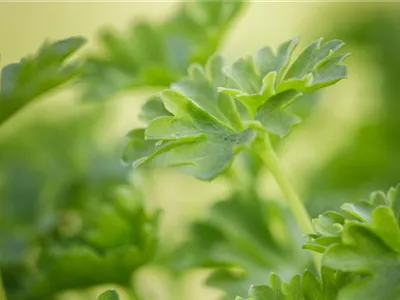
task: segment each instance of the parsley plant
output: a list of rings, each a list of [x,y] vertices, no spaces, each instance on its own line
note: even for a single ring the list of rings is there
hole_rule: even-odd
[[[0,125],[15,116],[18,111],[44,94],[68,83],[79,91],[83,100],[106,100],[120,92],[148,86],[159,87],[161,91],[151,96],[143,106],[139,116],[145,125],[126,134],[122,157],[123,165],[93,141],[98,120],[105,113],[101,108],[77,118],[51,123],[40,121],[26,129],[16,130],[8,140],[0,141],[0,198],[0,265],[0,300],[56,299],[68,290],[83,290],[105,284],[112,284],[134,300],[146,299],[136,287],[135,276],[142,267],[159,263],[174,275],[198,268],[210,268],[207,284],[225,292],[224,299],[249,300],[400,300],[400,185],[385,192],[374,192],[367,200],[342,205],[340,211],[326,211],[313,220],[296,192],[276,151],[276,142],[288,136],[301,121],[292,108],[300,99],[337,83],[347,77],[348,70],[343,41],[318,39],[298,52],[299,36],[284,42],[275,49],[266,46],[229,64],[218,50],[232,23],[246,5],[244,1],[196,1],[181,4],[176,13],[162,23],[141,22],[133,24],[128,35],[109,30],[100,34],[102,52],[76,58],[69,58],[85,44],[85,38],[75,37],[42,45],[37,52],[3,68],[0,83]],[[151,210],[146,206],[146,194],[139,182],[148,180],[159,168],[176,168],[200,180],[210,181],[222,176],[231,183],[232,193],[211,207],[209,217],[191,223],[189,237],[159,261],[159,209]],[[286,200],[285,204],[264,199],[255,187],[263,167],[269,170]],[[118,291],[111,289],[100,294],[97,300],[119,300]],[[78,134],[70,131],[72,127],[85,129]],[[54,129],[59,140],[54,143]]]

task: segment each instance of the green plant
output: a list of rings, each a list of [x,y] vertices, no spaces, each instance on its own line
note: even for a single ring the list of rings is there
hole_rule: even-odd
[[[311,221],[308,209],[299,198],[275,151],[282,141],[300,123],[298,102],[315,102],[319,91],[347,77],[346,53],[341,53],[342,41],[318,39],[296,55],[299,37],[283,42],[275,52],[268,46],[228,64],[217,51],[231,24],[246,5],[241,1],[197,1],[181,4],[177,12],[165,21],[157,23],[143,22],[132,25],[129,34],[118,34],[111,30],[103,31],[100,37],[102,52],[68,60],[84,43],[84,38],[74,37],[53,43],[45,43],[36,54],[2,68],[0,95],[0,125],[33,100],[69,82],[71,87],[78,89],[84,100],[103,100],[111,98],[121,91],[130,91],[143,87],[164,88],[161,92],[151,96],[143,106],[139,117],[146,127],[132,130],[126,137],[122,156],[125,166],[120,163],[119,145],[113,144],[110,150],[102,147],[97,135],[110,125],[106,107],[100,102],[89,108],[78,102],[76,110],[56,121],[47,116],[31,120],[0,138],[0,265],[3,277],[0,281],[0,300],[19,300],[56,299],[67,290],[82,291],[109,283],[134,300],[148,298],[136,285],[136,275],[146,266],[161,266],[172,277],[179,277],[196,268],[208,268],[207,284],[224,292],[223,298],[242,300],[248,289],[248,300],[399,300],[400,264],[400,186],[390,189],[388,193],[374,192],[367,201],[344,204],[340,212],[328,211]],[[223,199],[214,203],[207,216],[193,222],[184,241],[165,250],[159,240],[159,209],[148,209],[146,191],[153,188],[151,178],[156,168],[175,167],[201,180],[224,179],[231,190]],[[264,197],[257,187],[264,168],[273,176],[286,202]],[[98,296],[98,300],[120,300],[117,290],[108,290]],[[396,126],[390,123],[390,133],[395,132]]]
[[[243,8],[246,2],[242,1],[227,2],[221,1],[194,1],[181,4],[176,13],[167,20],[161,23],[152,23],[144,21],[132,24],[127,34],[120,34],[112,30],[107,29],[101,32],[100,39],[102,46],[102,53],[92,54],[87,60],[82,84],[83,88],[82,98],[89,100],[102,100],[110,98],[120,91],[129,90],[146,86],[166,87],[183,76],[188,65],[193,62],[204,63],[213,52],[219,47],[231,24]]]
[[[341,63],[348,54],[336,54],[344,43],[338,40],[333,40],[322,43],[322,38],[309,45],[295,60],[291,62],[292,54],[299,41],[296,37],[282,44],[275,55],[269,47],[262,48],[252,56],[241,58],[228,67],[224,65],[223,58],[219,55],[211,56],[204,68],[197,64],[189,66],[188,77],[172,85],[171,89],[164,90],[157,99],[152,97],[146,105],[145,115],[151,112],[153,117],[145,129],[136,129],[128,134],[128,141],[123,156],[125,162],[131,163],[136,167],[149,163],[159,166],[180,167],[202,180],[211,180],[228,169],[236,155],[245,148],[257,153],[273,175],[281,189],[300,226],[305,233],[312,233],[313,229],[307,212],[292,187],[270,142],[269,135],[274,134],[283,137],[288,134],[294,124],[299,123],[299,118],[286,110],[302,93],[314,91],[337,82],[347,76],[347,67]],[[163,103],[154,106],[158,101]]]
[[[188,77],[174,84],[158,96],[150,98],[142,113],[148,123],[145,129],[136,129],[129,133],[123,157],[125,161],[137,167],[147,164],[154,167],[178,167],[202,180],[211,180],[230,169],[234,158],[244,149],[258,154],[277,182],[302,231],[309,235],[312,241],[304,246],[314,251],[315,273],[308,271],[284,284],[277,275],[271,273],[269,286],[255,286],[250,289],[250,299],[258,300],[283,299],[398,299],[398,260],[397,237],[399,225],[397,218],[397,190],[391,190],[388,195],[374,194],[370,201],[359,204],[348,204],[343,206],[344,215],[328,212],[322,215],[312,224],[304,207],[294,191],[273,149],[269,136],[273,134],[284,137],[300,119],[286,110],[301,95],[333,84],[347,76],[347,67],[341,63],[348,54],[336,54],[343,43],[334,39],[323,43],[319,40],[311,44],[292,62],[291,57],[298,40],[294,39],[281,45],[275,55],[270,48],[262,48],[252,56],[239,59],[230,66],[225,66],[222,57],[216,54],[210,58],[204,68],[197,64],[189,66]],[[200,241],[209,247],[224,240],[224,234],[206,224],[195,226]],[[209,258],[201,263],[219,267],[230,264],[215,258]],[[222,223],[224,214],[230,215],[227,205],[217,217]],[[195,254],[196,258],[206,258],[214,252]],[[241,207],[235,211],[241,212],[246,220],[245,208]],[[236,230],[245,229],[245,224],[237,225]],[[320,252],[325,253],[322,257],[322,270],[320,264]],[[219,247],[218,252],[226,259],[230,255],[223,255]],[[220,231],[227,224],[219,224]],[[203,248],[198,243],[193,249]],[[254,245],[247,249],[257,249]]]
[[[391,188],[387,194],[380,192],[373,193],[368,200],[356,203],[347,203],[343,205],[340,212],[329,211],[321,215],[313,221],[316,233],[309,235],[310,241],[303,247],[322,254],[321,280],[317,278],[312,272],[307,271],[301,276],[296,276],[287,283],[283,283],[277,275],[273,274],[270,278],[270,286],[251,286],[249,293],[250,299],[256,300],[285,299],[338,299],[342,300],[359,299],[398,299],[400,271],[399,259],[400,251],[399,243],[400,239],[399,205],[400,197],[400,185],[395,188]]]
[[[115,152],[104,151],[92,138],[99,126],[99,120],[106,118],[105,110],[100,107],[84,113],[74,113],[65,120],[42,120],[28,122],[29,128],[15,131],[0,143],[2,171],[0,189],[1,200],[0,263],[8,296],[13,299],[52,299],[65,290],[85,288],[104,283],[114,283],[126,288],[130,294],[135,295],[131,282],[132,272],[151,261],[154,256],[157,243],[157,226],[158,212],[149,212],[142,201],[143,196],[136,185],[132,186],[132,177],[126,168],[121,167]],[[163,24],[155,25],[144,22],[133,26],[134,35],[118,36],[112,32],[103,32],[101,38],[107,56],[92,55],[88,57],[67,61],[86,41],[79,36],[51,43],[45,42],[36,54],[4,67],[1,73],[0,108],[0,124],[7,120],[26,105],[48,92],[68,82],[83,84],[85,98],[103,99],[123,89],[151,85],[168,85],[171,79],[181,75],[189,62],[202,61],[215,51],[229,25],[245,4],[240,1],[232,3],[200,2],[182,4],[175,15]],[[0,299],[6,299],[2,286]],[[31,151],[27,157],[23,154],[27,148]]]

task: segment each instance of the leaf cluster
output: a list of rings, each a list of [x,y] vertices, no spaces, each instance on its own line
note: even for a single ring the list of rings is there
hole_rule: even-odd
[[[311,92],[333,84],[347,76],[347,67],[341,63],[348,54],[338,54],[338,50],[343,46],[343,41],[331,40],[324,43],[319,39],[305,48],[296,58],[291,57],[300,40],[296,38],[281,44],[275,54],[270,47],[263,47],[253,55],[240,58],[230,65],[226,64],[222,56],[218,54],[213,55],[203,67],[199,64],[193,64],[189,67],[187,77],[171,85],[170,89],[165,90],[158,95],[151,97],[145,105],[141,117],[149,123],[145,129],[135,129],[128,134],[126,147],[123,156],[124,161],[136,167],[149,163],[158,166],[179,167],[203,181],[213,179],[229,167],[238,152],[251,148],[258,133],[278,135],[282,137],[288,134],[293,125],[299,123],[299,118],[288,111],[289,106],[303,93]]]
[[[53,237],[48,237],[43,242],[43,249],[39,256],[37,266],[40,273],[32,288],[35,295],[53,295],[61,291],[84,288],[105,283],[112,283],[130,289],[132,272],[153,259],[157,244],[157,227],[158,213],[150,213],[145,210],[140,198],[128,190],[116,192],[112,199],[102,203],[95,203],[84,209],[74,211],[70,210],[61,215],[61,221]],[[80,223],[82,228],[76,228]]]
[[[0,164],[2,171],[0,181],[0,262],[4,284],[10,299],[22,300],[31,299],[53,299],[58,293],[68,289],[84,289],[96,284],[114,282],[120,285],[129,286],[132,274],[136,269],[152,260],[157,244],[157,226],[158,214],[147,210],[137,186],[132,189],[129,170],[119,164],[118,154],[101,148],[93,138],[100,125],[98,120],[104,120],[104,111],[97,109],[86,113],[80,113],[55,121],[50,121],[45,118],[33,120],[0,142]],[[30,155],[25,155],[28,148]]]
[[[108,290],[99,295],[100,296],[96,299],[99,300],[119,300],[120,298],[118,294],[115,290]]]
[[[100,42],[104,53],[90,56],[86,64],[83,82],[83,99],[106,99],[120,91],[145,86],[167,86],[182,77],[188,65],[194,62],[205,63],[209,56],[216,51],[233,21],[244,7],[245,1],[219,1],[197,1],[180,3],[177,12],[170,18],[162,22],[150,22],[142,21],[134,24],[129,28],[129,32],[124,35],[113,30],[104,30],[100,36]]]
[[[338,291],[351,280],[351,275],[349,274],[323,267],[321,270],[321,278],[308,270],[301,275],[297,275],[287,282],[283,281],[277,274],[272,273],[269,278],[270,285],[253,285],[249,290],[249,298],[246,300],[336,300]],[[242,298],[237,296],[236,300],[245,300]]]
[[[388,193],[378,192],[372,193],[369,199],[356,203],[346,203],[341,208],[341,212],[328,211],[313,221],[317,233],[309,235],[309,240],[303,247],[322,254],[321,280],[308,271],[301,276],[295,276],[289,283],[284,283],[275,275],[271,275],[269,286],[251,286],[249,293],[250,299],[257,300],[284,299],[310,299],[329,300],[333,299],[344,300],[360,299],[383,300],[399,300],[400,263],[400,185],[395,188],[391,188]]]

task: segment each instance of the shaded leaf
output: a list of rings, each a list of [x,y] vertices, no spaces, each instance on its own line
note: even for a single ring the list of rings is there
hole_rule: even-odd
[[[23,58],[19,63],[10,64],[4,67],[1,73],[0,106],[0,123],[3,122],[29,102],[47,92],[65,83],[81,73],[81,64],[78,62],[73,62],[65,63],[66,59],[80,48],[86,41],[80,37],[71,37],[71,38],[51,43],[44,43],[40,49],[34,55]]]
[[[115,290],[108,290],[99,295],[100,296],[96,299],[99,300],[119,300],[120,298],[118,294]]]
[[[223,201],[218,202],[211,208],[210,215],[207,219],[195,222],[191,226],[188,241],[176,252],[175,267],[179,269],[206,268],[213,271],[205,283],[210,286],[215,287],[225,292],[224,299],[231,299],[237,295],[243,295],[247,290],[250,284],[262,284],[266,282],[268,274],[272,271],[279,271],[291,277],[300,270],[307,262],[299,246],[300,241],[296,240],[297,230],[290,219],[287,211],[282,208],[279,204],[272,201],[265,201],[251,192],[245,195],[237,194]]]
[[[142,22],[133,24],[129,30],[129,34],[121,34],[111,30],[103,31],[100,39],[105,53],[91,56],[86,65],[83,86],[83,99],[100,100],[106,99],[122,91],[144,86],[162,86],[166,87],[184,75],[189,64],[196,62],[202,64],[217,50],[231,24],[245,5],[244,1],[227,2],[223,1],[193,1],[179,4],[178,11],[166,21],[157,23]]]

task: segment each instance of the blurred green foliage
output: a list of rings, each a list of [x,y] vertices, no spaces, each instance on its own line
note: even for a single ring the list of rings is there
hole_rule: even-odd
[[[107,99],[124,90],[147,86],[167,87],[173,82],[179,79],[184,75],[189,64],[195,62],[203,64],[218,48],[234,20],[245,5],[244,1],[194,1],[181,3],[176,13],[166,21],[159,23],[142,22],[133,24],[125,34],[121,34],[109,29],[102,32],[100,38],[103,54],[94,54],[87,60],[83,82],[83,99],[98,100]]]
[[[55,88],[69,81],[81,73],[82,69],[81,62],[72,62],[66,63],[64,62],[86,42],[82,37],[73,37],[68,39],[62,40],[51,44],[47,42],[42,45],[35,55],[29,56],[24,58],[18,63],[12,63],[3,68],[1,74],[0,105],[0,124],[2,123],[30,101]]]
[[[322,268],[321,273],[321,279],[312,272],[308,270],[301,275],[297,275],[287,281],[283,280],[276,274],[271,274],[269,279],[270,285],[255,285],[251,286],[248,293],[250,298],[248,300],[312,300],[333,300],[337,299],[338,291],[347,284],[351,276],[345,273],[336,271],[328,268]],[[237,296],[236,300],[243,300],[243,298]]]
[[[106,109],[102,105],[77,113],[84,104],[77,103],[78,110],[59,119],[36,116],[0,139],[0,268],[9,300],[56,299],[59,293],[68,290],[79,290],[105,283],[112,283],[129,291],[134,288],[132,273],[153,260],[156,255],[159,212],[146,209],[145,197],[135,183],[135,175],[120,163],[118,145],[111,145],[107,151],[96,138],[107,119]],[[65,60],[83,44],[81,37],[44,45],[37,54],[5,68],[2,73],[0,99],[0,124],[32,100],[72,79],[79,79],[77,88],[84,99],[103,100],[113,98],[117,93],[146,86],[167,87],[185,75],[188,65],[193,62],[205,64],[209,56],[219,48],[232,23],[245,6],[243,2],[184,2],[174,15],[164,22],[154,23],[144,22],[136,23],[124,34],[109,30],[103,31],[100,37],[102,54],[91,54],[86,61],[74,60],[66,64]],[[174,275],[178,272],[183,276],[192,269],[211,269],[207,284],[225,291],[224,299],[232,299],[237,295],[245,295],[250,284],[270,283],[270,287],[254,287],[249,294],[255,299],[296,299],[291,293],[300,288],[320,291],[321,299],[336,299],[337,291],[346,278],[346,274],[333,275],[332,270],[324,269],[321,282],[309,271],[285,284],[295,274],[308,265],[307,255],[300,248],[302,239],[289,213],[279,202],[258,195],[254,183],[262,176],[260,159],[249,153],[241,153],[238,162],[245,168],[237,175],[230,168],[225,175],[231,181],[232,193],[223,200],[217,199],[206,216],[194,221],[184,242],[173,249],[176,254],[162,266]],[[310,213],[314,215],[353,199],[361,197],[371,190],[387,188],[399,182],[400,124],[399,114],[400,26],[398,13],[363,13],[356,18],[343,20],[343,25],[336,26],[332,36],[339,37],[355,49],[367,49],[368,57],[377,72],[380,107],[373,121],[363,120],[349,143],[331,156],[327,163],[319,166],[311,176],[304,193]],[[158,98],[153,98],[144,108],[141,119],[147,122],[166,113]],[[312,108],[303,100],[293,110],[306,119]],[[106,291],[99,299],[119,299],[115,291]],[[273,274],[269,277],[272,271],[280,273],[283,279]],[[314,299],[308,293],[304,299]]]
[[[174,268],[181,270],[187,270],[193,268],[206,268],[213,271],[206,281],[208,285],[221,289],[226,293],[223,299],[233,299],[238,295],[243,295],[251,284],[264,284],[270,271],[276,271],[289,278],[304,268],[307,264],[306,253],[301,250],[301,234],[294,223],[288,211],[279,203],[262,199],[253,191],[245,194],[240,193],[234,194],[228,199],[216,202],[211,208],[209,218],[192,223],[189,233],[190,240],[183,245],[176,254]]]
[[[1,156],[0,163],[2,172],[1,189],[0,263],[6,287],[11,299],[50,299],[62,290],[83,288],[93,285],[112,282],[130,288],[132,271],[153,258],[156,245],[157,213],[149,213],[145,211],[140,192],[132,186],[128,170],[119,164],[118,153],[102,150],[93,138],[104,111],[96,109],[87,113],[77,114],[58,121],[32,121],[2,141],[0,147]],[[30,155],[25,155],[28,148]]]
[[[355,278],[338,292],[340,300],[365,299],[381,300],[392,299],[398,299],[399,294],[400,266],[399,262],[400,254],[400,184],[399,186],[390,189],[387,193],[379,192],[373,192],[367,200],[342,205],[340,213],[328,212],[321,215],[314,222],[317,233],[310,235],[310,243],[305,247],[323,253],[322,260],[323,265],[339,271],[354,274]]]
[[[352,20],[346,21],[343,25],[334,28],[332,35],[341,37],[356,51],[365,51],[367,59],[374,67],[376,79],[380,84],[375,86],[378,98],[373,100],[378,104],[378,108],[375,112],[372,120],[365,119],[351,138],[338,152],[331,156],[326,164],[318,166],[311,179],[307,184],[307,197],[311,199],[309,208],[314,216],[328,208],[335,207],[348,200],[363,197],[372,190],[386,189],[398,183],[400,176],[400,165],[399,161],[400,145],[400,120],[399,116],[400,108],[400,87],[399,83],[400,73],[400,56],[398,55],[400,47],[400,12],[396,6],[388,7],[384,10],[377,4],[378,13],[368,10]]]
[[[114,290],[109,290],[101,294],[98,298],[98,300],[118,300],[120,299],[118,293]]]

